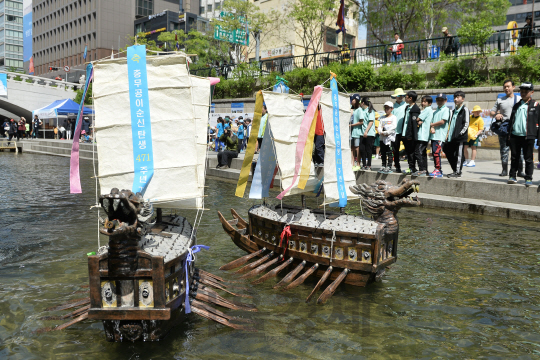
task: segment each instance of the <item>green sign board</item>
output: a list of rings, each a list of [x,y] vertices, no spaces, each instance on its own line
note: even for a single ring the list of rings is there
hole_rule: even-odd
[[[239,44],[246,46],[250,45],[249,44],[249,37],[247,33],[247,27],[233,30],[223,30],[220,25],[217,25],[213,28],[215,29],[214,34],[214,39],[218,40],[227,41],[232,43]],[[221,18],[228,17],[234,17],[234,14],[227,13],[221,12],[220,16]],[[239,17],[239,23],[246,24],[244,17]]]

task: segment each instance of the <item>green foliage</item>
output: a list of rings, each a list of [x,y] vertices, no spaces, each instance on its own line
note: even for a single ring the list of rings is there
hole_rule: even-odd
[[[92,105],[93,103],[91,96],[92,90],[92,83],[90,83],[89,88],[86,95],[84,104],[87,105]],[[72,100],[78,104],[82,103],[81,102],[83,93],[83,86],[76,91],[76,97]]]
[[[403,67],[399,65],[393,64],[392,65],[379,68],[377,76],[373,80],[373,85],[370,91],[385,91],[397,88],[399,87],[409,89],[413,89],[425,88],[426,74],[419,71],[417,65],[413,66],[410,74],[403,71]]]
[[[495,32],[491,26],[491,19],[476,19],[472,17],[462,24],[457,33],[460,39],[461,43],[469,43],[474,46],[481,55],[485,58],[487,51],[487,42],[489,39]]]
[[[486,78],[477,71],[475,71],[465,59],[461,58],[458,59],[450,58],[440,65],[436,72],[436,85],[443,88],[446,87],[464,87],[475,86],[486,81]]]

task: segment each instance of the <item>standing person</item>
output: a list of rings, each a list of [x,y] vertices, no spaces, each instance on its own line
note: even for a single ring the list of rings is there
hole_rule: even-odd
[[[400,38],[398,33],[394,33],[394,38],[395,40],[393,44],[389,49],[391,52],[391,62],[400,62],[402,58],[402,51],[404,47],[403,41]]]
[[[526,24],[522,30],[520,32],[518,41],[518,45],[521,46],[535,47],[536,43],[536,40],[534,30],[534,24],[532,24],[532,14],[528,14],[526,18]]]
[[[397,88],[391,98],[396,99],[393,109],[392,114],[396,116],[396,134],[395,139],[392,145],[395,168],[395,173],[401,173],[400,158],[399,153],[402,135],[403,124],[405,113],[406,104],[404,100],[405,93],[402,88]]]
[[[240,121],[239,119],[239,125],[237,131],[238,136],[237,134],[238,139],[239,147],[240,152],[242,152],[244,148],[244,135],[245,133],[244,122],[242,118]]]
[[[359,94],[353,94],[350,98],[351,104],[351,108],[353,111],[353,117],[352,124],[349,125],[351,129],[351,136],[352,138],[351,143],[351,147],[353,154],[353,161],[355,156],[357,160],[352,162],[353,166],[352,170],[357,171],[361,170],[360,163],[361,156],[360,153],[360,149],[362,138],[362,130],[364,114],[363,115],[363,110],[360,106],[360,98]]]
[[[407,104],[404,117],[402,133],[402,137],[407,157],[409,168],[402,173],[408,175],[418,172],[415,165],[415,158],[414,156],[418,132],[417,131],[417,120],[421,112],[420,108],[416,103],[418,95],[415,91],[408,91],[405,97],[405,101]]]
[[[443,142],[446,138],[448,130],[448,122],[450,117],[450,113],[449,109],[446,105],[447,97],[445,93],[439,93],[436,97],[437,108],[434,112],[430,126],[430,135],[431,147],[435,170],[429,174],[430,177],[441,178],[443,175],[441,164],[441,154]]]
[[[30,139],[31,138],[30,135],[31,137],[30,130],[30,125],[25,119],[25,135],[26,139]]]
[[[374,142],[375,155],[373,156],[375,159],[379,159],[380,158],[379,153],[380,155],[380,137],[378,131],[380,114],[376,111],[375,112],[375,123],[374,121],[375,127],[375,133],[376,131]]]
[[[217,125],[216,127],[217,131],[216,140],[215,151],[218,152],[222,148],[222,144],[220,140],[219,140],[224,131],[224,121],[222,117],[218,117],[217,121]]]
[[[360,145],[360,151],[363,165],[362,170],[371,170],[372,153],[375,136],[375,111],[371,102],[368,97],[363,97],[360,103],[360,106],[363,110],[362,139]]]
[[[457,56],[457,55],[459,48],[459,39],[451,34],[449,32],[447,27],[443,27],[442,32],[444,36],[442,48],[444,53],[448,56],[453,55]]]
[[[380,151],[382,162],[382,167],[379,171],[379,173],[386,174],[392,173],[393,151],[392,144],[395,140],[396,132],[396,126],[397,120],[396,116],[392,114],[393,104],[391,101],[387,101],[384,106],[385,115],[379,118],[378,133],[380,137]]]
[[[63,125],[59,128],[59,131],[61,140],[65,140],[65,135],[66,137],[65,133],[66,131]]]
[[[54,134],[54,139],[58,139],[58,128],[56,125],[53,130]]]
[[[432,103],[432,96],[423,96],[421,100],[422,110],[417,120],[417,140],[415,146],[415,151],[414,155],[415,161],[418,165],[418,171],[412,174],[412,176],[425,176],[428,174],[427,165],[427,152],[426,150],[430,135],[431,124],[433,116],[433,111],[431,107]]]
[[[324,129],[324,125],[322,119],[322,112],[319,104],[319,110],[316,122],[314,141],[315,149],[313,160],[315,167],[320,167],[324,166],[325,146]]]
[[[9,120],[5,120],[2,126],[2,130],[1,132],[3,137],[5,138],[9,136],[10,123]]]
[[[534,167],[533,154],[535,141],[538,137],[538,127],[540,107],[539,103],[535,101],[531,98],[534,93],[533,83],[525,82],[520,85],[521,101],[513,106],[509,127],[508,140],[510,144],[511,152],[511,163],[510,174],[508,184],[517,184],[516,175],[518,168],[519,158],[522,151],[525,159],[525,185],[528,187],[532,185],[532,179]]]
[[[20,139],[24,138],[25,128],[25,120],[22,116],[18,122],[17,141],[20,141]]]
[[[17,136],[18,132],[18,126],[17,122],[14,121],[14,119],[10,119],[9,126],[9,132],[8,130],[9,135],[8,146],[9,146],[12,139]]]
[[[42,122],[38,117],[38,115],[35,115],[33,121],[32,125],[33,131],[33,135],[32,137],[37,139],[38,137],[39,139],[39,130],[42,124]]]
[[[490,129],[498,135],[502,168],[502,172],[498,175],[502,177],[508,176],[508,164],[510,147],[508,142],[509,124],[513,107],[521,100],[520,96],[514,94],[515,88],[514,82],[508,79],[503,82],[503,89],[505,96],[496,100],[496,102],[491,110],[491,117],[495,117],[495,122],[492,123]],[[524,177],[523,171],[523,158],[521,154],[521,159],[518,165],[518,177]]]
[[[444,144],[444,151],[451,166],[453,173],[447,175],[448,178],[459,178],[462,176],[462,172],[464,157],[464,145],[468,138],[469,116],[469,111],[464,104],[465,97],[465,93],[461,91],[457,91],[454,95],[455,108],[450,119],[449,128],[447,135],[447,139]]]
[[[246,132],[244,140],[244,149],[247,149],[247,145],[251,134],[252,124],[251,125],[252,120],[249,118],[247,118],[245,122]]]
[[[238,138],[232,134],[232,129],[228,129],[221,135],[220,140],[226,144],[226,150],[222,151],[218,153],[218,164],[215,168],[230,168],[231,164],[233,158],[238,158]]]
[[[471,167],[475,167],[475,160],[477,152],[477,147],[479,143],[479,135],[481,135],[484,129],[484,122],[481,116],[482,108],[478,105],[473,107],[472,113],[469,120],[468,141],[465,146],[464,155],[464,166]],[[468,152],[469,146],[471,149],[471,161],[468,160]]]
[[[257,144],[257,152],[260,151],[262,144],[263,138],[267,123],[268,117],[268,115],[266,105],[263,105],[262,112],[262,116],[260,122],[258,135]]]
[[[84,130],[86,134],[90,135],[90,121],[89,117],[85,116],[84,118],[83,116],[82,128],[81,126],[81,131]]]

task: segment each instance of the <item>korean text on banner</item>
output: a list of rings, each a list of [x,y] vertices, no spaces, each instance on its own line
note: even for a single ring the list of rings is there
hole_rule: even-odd
[[[333,76],[330,82],[330,86],[332,93],[333,120],[334,130],[334,136],[336,147],[335,151],[337,183],[339,196],[339,207],[345,207],[347,204],[347,195],[345,187],[342,156],[340,126],[339,107],[338,94],[337,81]]]
[[[127,58],[131,120],[133,150],[134,168],[134,177],[132,191],[144,193],[154,173],[154,169],[150,112],[146,62],[146,45],[136,45],[127,48]]]

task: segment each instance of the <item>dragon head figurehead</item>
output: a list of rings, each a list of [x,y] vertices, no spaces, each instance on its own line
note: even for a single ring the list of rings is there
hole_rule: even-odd
[[[109,236],[109,270],[119,273],[133,271],[136,267],[138,242],[146,230],[146,223],[153,214],[153,209],[151,204],[145,201],[140,193],[135,194],[129,190],[120,190],[113,188],[109,194],[101,195],[99,199],[100,204],[107,214],[107,218],[101,221],[100,233]]]
[[[362,205],[363,209],[370,213],[373,217],[375,221],[386,224],[385,231],[388,234],[397,232],[398,228],[397,213],[401,207],[408,206],[419,206],[421,203],[417,196],[413,197],[411,195],[416,192],[419,192],[419,185],[418,181],[405,179],[397,187],[383,180],[379,180],[370,185],[365,183],[349,187],[351,191],[362,199]]]

